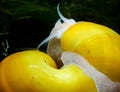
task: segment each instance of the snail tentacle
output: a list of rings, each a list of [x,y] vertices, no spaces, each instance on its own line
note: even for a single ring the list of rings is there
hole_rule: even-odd
[[[43,44],[44,44],[48,42],[48,41],[54,37],[55,36],[49,36],[43,40],[37,47],[38,50]]]
[[[61,13],[59,9],[59,3],[57,6],[57,11],[60,18],[61,19],[58,19],[56,23],[55,24],[55,25],[51,31],[49,36],[44,40],[37,46],[37,49],[39,49],[42,45],[50,40],[55,37],[60,39],[63,33],[71,26],[77,22],[73,19],[68,19],[64,17]],[[61,22],[62,19],[63,22]]]
[[[62,21],[63,19],[63,22],[66,22],[70,19],[68,19],[62,15],[59,8],[60,4],[58,4],[57,7],[57,11],[59,16]]]
[[[46,43],[57,35],[55,34],[56,30],[58,30],[60,26],[58,25],[61,25],[61,22],[59,18],[55,25],[51,32],[50,31],[50,35],[41,42],[37,47],[38,50],[42,45]]]
[[[59,6],[61,4],[58,4],[57,7],[57,11],[59,16],[62,21],[63,19],[63,24],[64,22],[69,23],[75,23],[77,22],[73,19],[69,19],[65,17],[61,14]]]

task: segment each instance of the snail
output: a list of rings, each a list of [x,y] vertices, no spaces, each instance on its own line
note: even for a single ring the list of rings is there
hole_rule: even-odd
[[[89,61],[89,63],[112,80],[115,81],[119,81],[120,83],[120,57],[120,35],[110,28],[107,27],[103,25],[91,22],[81,21],[77,22],[73,19],[68,19],[63,16],[60,12],[59,7],[59,3],[57,7],[58,14],[60,18],[56,23],[49,36],[38,45],[37,49],[39,49],[42,45],[50,40],[55,37],[56,38],[60,40],[60,46],[63,52],[64,51],[71,51],[77,53],[81,55]],[[60,21],[62,20],[63,22]]]

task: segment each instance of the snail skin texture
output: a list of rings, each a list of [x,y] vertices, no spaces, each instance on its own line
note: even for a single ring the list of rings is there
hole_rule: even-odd
[[[56,23],[50,34],[44,41],[39,44],[37,48],[39,49],[42,45],[51,39],[55,37],[59,39],[60,39],[61,47],[63,51],[70,51],[75,52],[81,55],[87,59],[91,65],[92,65],[101,72],[114,81],[119,81],[120,83],[120,37],[118,33],[117,33],[113,30],[103,25],[98,24],[90,22],[80,21],[82,22],[76,22],[75,20],[66,18],[60,13],[59,8],[59,4],[57,7],[58,14],[60,18]],[[62,20],[63,22],[59,21]]]

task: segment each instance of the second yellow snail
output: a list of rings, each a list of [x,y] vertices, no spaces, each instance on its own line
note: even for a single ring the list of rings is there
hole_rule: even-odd
[[[38,47],[38,48],[43,44],[48,41],[52,38],[55,37],[60,39],[61,43],[61,47],[63,51],[72,51],[78,53],[83,56],[96,68],[107,76],[114,81],[119,81],[120,83],[120,35],[113,30],[105,26],[98,24],[95,23],[82,21],[83,22],[76,22],[76,21],[72,19],[68,19],[63,16],[62,15],[59,10],[59,4],[57,8],[60,18],[56,23],[49,36],[42,42],[40,44]],[[61,21],[62,20],[65,22],[61,23]]]

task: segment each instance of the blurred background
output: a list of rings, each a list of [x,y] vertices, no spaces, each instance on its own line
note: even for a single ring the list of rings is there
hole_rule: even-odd
[[[19,51],[27,49],[35,49],[40,42],[48,36],[51,30],[54,26],[55,22],[57,21],[59,17],[57,13],[56,7],[59,2],[60,4],[60,10],[63,15],[68,18],[72,18],[76,20],[77,21],[88,21],[98,23],[106,26],[111,28],[117,32],[118,33],[120,33],[120,27],[119,23],[120,19],[120,7],[119,9],[120,0],[1,0],[0,3],[0,61],[6,57],[7,56],[17,51]],[[46,52],[46,48],[47,44],[41,47],[40,50]]]

